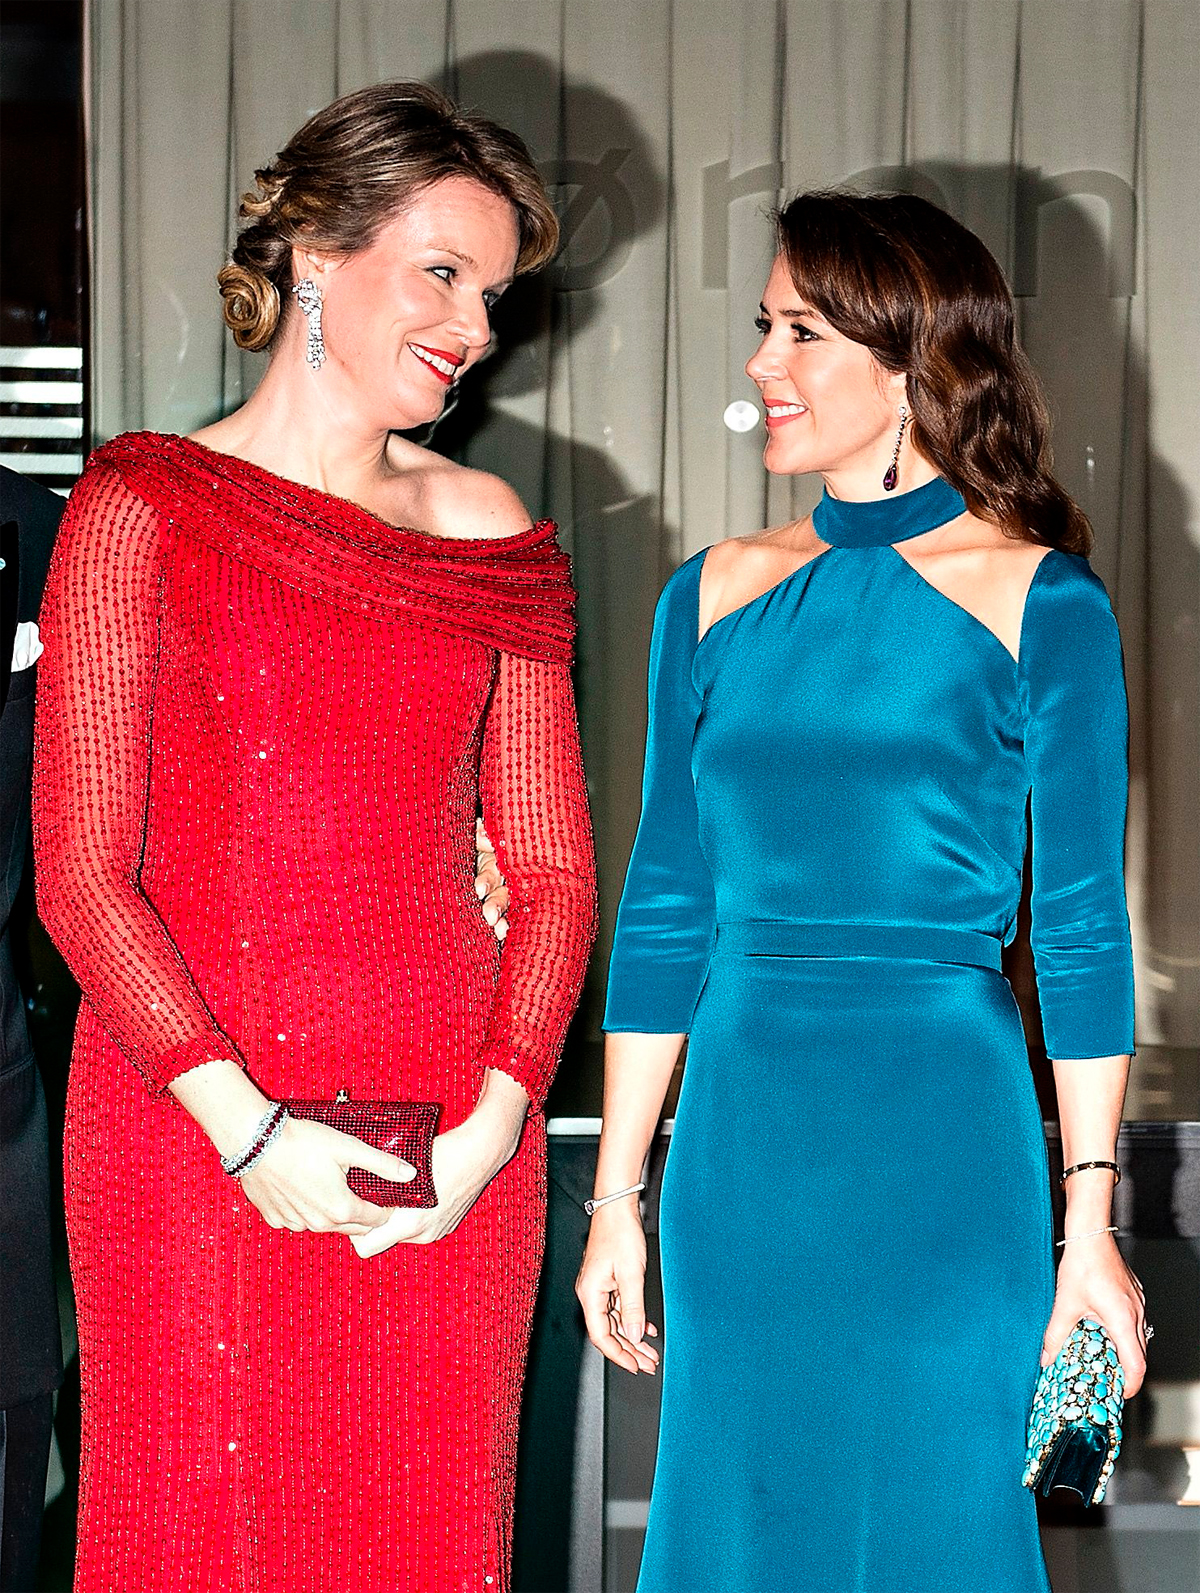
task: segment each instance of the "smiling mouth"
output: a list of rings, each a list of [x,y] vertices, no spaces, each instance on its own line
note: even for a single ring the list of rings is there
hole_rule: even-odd
[[[462,358],[440,350],[434,350],[418,344],[410,343],[406,347],[446,385],[450,385],[454,379],[457,369],[464,363]]]
[[[765,408],[766,412],[766,425],[768,429],[773,429],[783,425],[795,419],[801,415],[807,413],[807,406],[800,404],[766,404]]]

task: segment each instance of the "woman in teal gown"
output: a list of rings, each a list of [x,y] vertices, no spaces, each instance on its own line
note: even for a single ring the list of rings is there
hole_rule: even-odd
[[[822,473],[826,492],[812,518],[696,555],[666,585],[653,632],[643,811],[622,900],[610,972],[606,1101],[591,1239],[578,1286],[593,1341],[620,1366],[651,1373],[660,1359],[642,1305],[645,1245],[633,1192],[683,1038],[689,1049],[661,1201],[664,1379],[659,1453],[639,1593],[706,1587],[725,1593],[1034,1593],[1047,1587],[1031,1494],[1021,1486],[1026,1422],[1040,1363],[1085,1312],[1109,1326],[1134,1390],[1145,1366],[1141,1293],[1108,1232],[1113,1173],[1099,1168],[1072,1177],[1056,1299],[1046,1149],[1017,1009],[1000,953],[1014,934],[1028,833],[1032,833],[1032,946],[1068,1161],[1112,1160],[1132,1038],[1132,972],[1122,875],[1127,720],[1119,638],[1105,590],[1086,562],[1087,522],[1043,466],[1045,422],[1033,378],[1013,341],[1012,304],[998,268],[974,235],[917,199],[808,195],[780,214],[780,251],[761,310],[762,345],[747,367],[767,407],[767,468]]]

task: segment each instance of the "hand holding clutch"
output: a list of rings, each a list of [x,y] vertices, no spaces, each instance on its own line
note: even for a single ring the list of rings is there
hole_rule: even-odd
[[[438,1203],[431,1209],[395,1209],[384,1223],[365,1234],[351,1235],[351,1242],[360,1256],[372,1257],[398,1243],[430,1244],[453,1232],[513,1153],[517,1137],[503,1113],[477,1109],[466,1120],[433,1139],[430,1162]]]
[[[1041,1371],[1029,1421],[1025,1485],[1046,1495],[1056,1486],[1078,1492],[1085,1505],[1101,1503],[1121,1446],[1124,1378],[1116,1348],[1104,1327],[1088,1318],[1080,1318],[1053,1363]]]
[[[291,1117],[321,1122],[400,1158],[416,1168],[414,1179],[405,1183],[392,1182],[354,1166],[347,1171],[347,1182],[354,1193],[376,1206],[391,1207],[433,1208],[438,1204],[432,1173],[431,1150],[441,1108],[438,1103],[413,1102],[351,1101],[345,1091],[339,1091],[334,1101],[289,1099],[284,1102]]]

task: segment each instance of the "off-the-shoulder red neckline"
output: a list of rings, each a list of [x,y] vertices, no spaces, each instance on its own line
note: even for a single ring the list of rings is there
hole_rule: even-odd
[[[408,525],[396,525],[349,499],[280,475],[252,461],[213,449],[189,436],[146,431],[125,436],[138,436],[190,449],[202,459],[212,461],[212,467],[234,473],[241,472],[275,483],[293,493],[298,493],[354,513],[392,534],[411,537],[426,546],[433,544],[451,549],[467,547],[479,549],[509,547],[556,532],[556,523],[547,519],[539,520],[520,532],[494,537],[453,537],[425,531]]]

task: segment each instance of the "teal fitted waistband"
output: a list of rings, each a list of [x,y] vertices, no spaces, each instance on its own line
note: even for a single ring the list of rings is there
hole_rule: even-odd
[[[1001,940],[980,931],[954,927],[757,920],[718,923],[716,949],[720,953],[839,958],[867,957],[964,964],[999,971],[1001,967]]]

